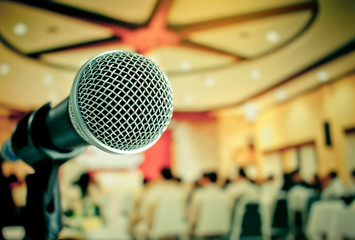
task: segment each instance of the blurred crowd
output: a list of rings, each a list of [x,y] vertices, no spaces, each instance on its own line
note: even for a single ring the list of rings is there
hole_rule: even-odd
[[[186,183],[174,176],[170,168],[162,168],[160,178],[149,181],[145,179],[139,188],[126,188],[111,192],[104,191],[93,173],[85,172],[75,181],[62,187],[63,230],[59,238],[66,239],[162,239],[178,237],[180,239],[197,239],[206,237],[218,239],[238,239],[248,236],[257,236],[261,239],[315,239],[325,233],[319,230],[320,215],[316,210],[312,210],[318,203],[341,202],[342,209],[351,209],[351,213],[355,216],[355,171],[353,171],[350,185],[344,185],[334,172],[321,179],[317,175],[307,181],[302,179],[299,171],[285,174],[282,178],[269,176],[263,181],[256,182],[249,178],[242,167],[234,177],[226,180],[219,178],[216,172],[208,172],[202,175],[194,184]],[[3,197],[1,207],[7,209],[7,219],[2,218],[2,228],[11,214],[19,216],[19,212],[9,212],[9,202],[13,205],[14,209],[24,208],[25,202],[18,201],[15,196],[12,200]],[[12,196],[24,194],[25,188],[20,191],[15,189],[21,185],[13,185],[17,178],[7,190],[12,192]],[[1,176],[4,180],[9,178],[12,170],[8,170],[8,166],[2,166]],[[21,225],[22,221],[11,220],[10,225]],[[27,169],[27,174],[33,173],[31,169]],[[20,181],[25,180],[19,172]],[[7,186],[2,185],[2,194]]]
[[[284,175],[282,180],[271,175],[261,182],[255,182],[248,177],[244,169],[240,169],[236,177],[221,181],[216,172],[209,172],[204,174],[193,184],[184,183],[178,178],[174,176],[169,168],[162,168],[161,173],[161,178],[150,181],[144,180],[141,188],[132,191],[128,190],[103,195],[93,177],[85,173],[75,184],[80,188],[81,197],[74,201],[72,197],[69,204],[64,207],[66,211],[64,222],[70,226],[85,228],[86,232],[85,238],[130,239],[159,239],[169,237],[177,237],[184,239],[211,237],[218,239],[239,239],[245,236],[258,236],[263,239],[269,239],[280,237],[280,239],[303,239],[312,238],[312,230],[308,226],[312,205],[318,202],[333,201],[342,201],[345,206],[355,210],[355,171],[353,172],[351,185],[347,186],[338,178],[336,172],[332,172],[327,176],[321,179],[316,175],[308,181],[302,180],[300,172],[296,171]],[[74,225],[71,221],[74,215],[83,217],[80,225]],[[100,219],[100,223],[94,220]]]

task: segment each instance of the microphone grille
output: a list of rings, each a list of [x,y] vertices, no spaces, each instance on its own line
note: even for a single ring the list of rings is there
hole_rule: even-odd
[[[70,118],[78,134],[88,142],[107,152],[124,154],[140,152],[152,146],[160,137],[166,129],[171,119],[173,112],[173,98],[171,86],[166,76],[159,66],[149,59],[139,54],[122,51],[109,51],[94,57],[82,66],[75,78],[70,96],[69,105]]]

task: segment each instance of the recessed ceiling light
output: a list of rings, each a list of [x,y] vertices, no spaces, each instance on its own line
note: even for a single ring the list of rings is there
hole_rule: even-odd
[[[22,36],[26,34],[28,30],[27,24],[23,23],[16,23],[13,28],[13,30],[14,34],[18,36]]]
[[[59,99],[59,97],[57,93],[55,92],[51,92],[50,94],[49,92],[48,98],[50,102],[57,102]]]
[[[254,122],[258,119],[257,118],[259,112],[259,108],[256,104],[248,103],[244,105],[244,111],[245,117],[248,122]]]
[[[276,93],[276,99],[279,101],[285,101],[287,98],[287,93],[283,90],[277,90]]]
[[[88,58],[80,58],[78,62],[78,66],[80,67],[84,65],[88,60]]]
[[[155,54],[151,54],[151,55],[146,56],[155,63],[159,65],[160,63],[160,57],[159,56]]]
[[[330,77],[329,78],[329,74],[328,72],[324,70],[321,70],[317,72],[317,77],[320,82],[325,82],[329,81]]]
[[[188,61],[182,61],[180,64],[180,69],[185,72],[189,71],[191,68],[191,63]]]
[[[204,80],[204,82],[205,86],[210,87],[211,87],[215,86],[216,82],[215,78],[212,76],[206,76]]]
[[[263,145],[267,146],[271,146],[270,145],[272,141],[272,131],[270,126],[264,126],[261,131],[262,141]]]
[[[266,41],[270,43],[274,43],[279,41],[280,40],[280,36],[278,32],[273,30],[272,31],[268,31],[265,36]]]
[[[192,104],[194,101],[194,97],[190,94],[186,94],[183,96],[183,100],[185,104]]]
[[[49,73],[48,73],[44,75],[42,79],[43,84],[47,85],[51,85],[54,81],[54,75]]]
[[[0,74],[3,75],[8,75],[10,73],[11,69],[10,65],[6,63],[2,63],[4,64],[0,64]]]
[[[257,80],[261,78],[261,74],[262,75],[260,70],[255,68],[256,69],[252,69],[249,74],[250,78],[254,80]]]

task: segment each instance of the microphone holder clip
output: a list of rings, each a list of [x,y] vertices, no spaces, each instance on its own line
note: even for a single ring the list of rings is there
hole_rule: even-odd
[[[27,200],[25,210],[25,225],[26,239],[31,240],[51,240],[56,239],[62,227],[61,218],[62,214],[61,210],[58,174],[59,167],[65,162],[70,159],[81,154],[84,148],[78,148],[71,151],[61,152],[55,149],[47,148],[48,142],[44,144],[42,142],[49,141],[45,127],[45,119],[48,113],[51,108],[49,102],[35,112],[31,112],[19,122],[12,136],[12,147],[18,157],[34,168],[36,173],[26,176],[27,192]]]

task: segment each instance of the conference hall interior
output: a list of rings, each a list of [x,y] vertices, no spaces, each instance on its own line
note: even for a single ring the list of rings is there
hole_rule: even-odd
[[[57,172],[60,206],[43,206],[49,214],[59,214],[61,227],[56,239],[128,240],[161,239],[263,239],[309,240],[318,239],[355,239],[355,1],[347,0],[140,0],[104,0],[100,1],[68,0],[34,1],[18,0],[0,0],[0,142],[2,149],[0,180],[0,239],[26,239],[27,231],[37,231],[26,226],[36,214],[29,215],[27,205],[36,196],[29,194],[27,180],[42,171],[33,169],[30,161],[5,159],[6,151],[5,143],[11,139],[19,121],[44,106],[55,106],[69,96],[75,77],[82,65],[98,54],[114,50],[140,54],[160,67],[167,77],[173,93],[173,110],[171,120],[157,142],[144,151],[113,154],[88,143],[80,153],[61,162]]]

